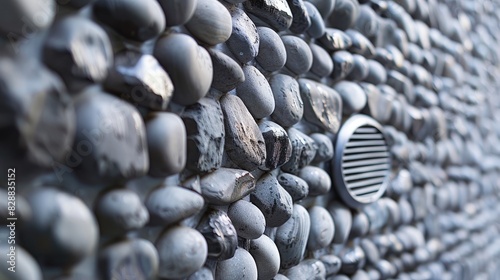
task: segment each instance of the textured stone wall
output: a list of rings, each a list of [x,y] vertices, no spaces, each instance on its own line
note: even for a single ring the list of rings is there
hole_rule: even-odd
[[[500,140],[499,1],[460,0],[56,0],[3,0],[0,4],[0,220],[0,279],[106,279],[218,279],[222,280],[389,279],[498,279],[500,263]],[[346,158],[339,139],[358,115],[368,116],[377,129],[363,127],[347,147],[355,147]],[[372,198],[363,202],[349,199],[355,193]]]

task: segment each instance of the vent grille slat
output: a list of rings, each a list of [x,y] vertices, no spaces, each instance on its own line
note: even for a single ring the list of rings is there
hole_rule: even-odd
[[[351,139],[356,140],[373,139],[383,139],[383,136],[381,134],[377,133],[375,134],[353,134],[351,137]]]
[[[365,188],[354,190],[352,192],[354,195],[361,196],[374,193],[377,192],[380,188],[380,184],[376,184],[371,186],[366,186]]]
[[[388,170],[389,166],[389,164],[378,164],[380,165],[375,165],[363,167],[349,169],[343,171],[345,175],[349,174],[353,174],[357,173],[375,171],[384,170]]]
[[[380,131],[374,127],[370,127],[364,126],[366,127],[361,127],[357,129],[354,133],[354,134],[369,133],[375,133],[380,134]]]
[[[357,154],[346,156],[345,156],[342,158],[344,162],[352,160],[365,159],[369,158],[373,158],[388,157],[390,153],[386,152],[377,152],[375,153],[367,153]]]
[[[348,148],[353,147],[357,147],[376,146],[385,146],[385,141],[383,140],[373,140],[369,141],[352,141],[348,143],[347,143],[346,147]]]
[[[349,188],[349,189],[353,190],[361,188],[361,187],[364,188],[368,185],[372,185],[381,183],[383,182],[385,178],[383,177],[377,177],[379,178],[365,180],[352,183],[348,184]]]
[[[343,163],[343,167],[346,169],[353,168],[351,167],[366,166],[378,164],[385,163],[389,162],[387,158],[381,158],[379,159],[365,160],[353,161],[345,163]]]
[[[368,172],[356,174],[355,175],[345,176],[345,180],[348,182],[362,179],[369,178],[379,177],[386,176],[387,173],[386,170],[381,170],[383,171]]]
[[[379,146],[377,147],[370,147],[356,148],[352,148],[347,150],[346,149],[344,153],[345,155],[350,154],[362,153],[371,152],[387,152],[388,150],[389,149],[385,146]]]
[[[336,186],[343,200],[352,207],[358,207],[373,202],[382,196],[386,189],[391,167],[391,161],[389,149],[386,140],[382,131],[382,126],[372,119],[363,115],[355,115],[348,119],[343,125],[339,133],[336,145],[336,154],[334,166],[335,173],[342,175],[336,177]]]

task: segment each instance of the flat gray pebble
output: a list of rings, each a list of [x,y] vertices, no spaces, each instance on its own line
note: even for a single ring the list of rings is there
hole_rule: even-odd
[[[259,51],[260,38],[255,25],[248,16],[245,11],[236,7],[229,8],[232,19],[232,32],[227,42],[229,48],[237,60],[238,60],[242,63],[247,63],[253,59],[258,55]]]
[[[196,5],[194,13],[187,23],[185,23],[185,26],[194,37],[210,45],[216,45],[225,42],[231,36],[232,30],[232,19],[230,14],[223,4],[216,0],[206,0],[204,1],[196,1]]]
[[[148,146],[148,151],[150,163],[149,175],[155,177],[166,177],[181,172],[185,167],[187,158],[186,157],[187,150],[186,143],[187,140],[186,129],[181,118],[173,113],[162,112],[149,115],[146,124],[146,135]]]
[[[160,263],[158,276],[165,278],[178,278],[187,277],[194,273],[202,267],[207,257],[207,244],[202,234],[196,230],[185,226],[173,226],[162,233],[156,242],[155,245],[158,251]]]
[[[279,183],[291,196],[293,201],[296,202],[305,198],[308,194],[308,187],[307,182],[299,177],[292,174],[286,173],[281,173],[277,178]]]
[[[314,133],[309,135],[315,142],[317,146],[317,151],[313,160],[313,163],[317,163],[327,161],[333,158],[334,152],[333,144],[331,139],[327,136],[325,134],[319,133]]]
[[[258,55],[255,58],[257,62],[265,71],[272,72],[280,70],[285,64],[287,59],[287,55],[285,47],[282,41],[280,36],[273,30],[267,27],[257,27],[257,31],[260,39]]]
[[[326,273],[324,264],[320,261],[315,259],[308,259],[301,262],[297,265],[287,270],[285,274],[289,279],[294,280],[306,280],[325,279],[326,275],[324,274]]]
[[[237,96],[240,97],[244,104],[255,119],[261,119],[267,117],[272,114],[275,108],[275,101],[271,87],[269,83],[262,73],[254,66],[249,65],[247,66],[243,66],[243,72],[245,76],[245,81],[238,85],[236,89]]]
[[[245,170],[226,168],[219,168],[219,169],[202,177],[200,183],[201,191],[203,196],[207,202],[217,205],[226,205],[235,202],[253,191],[255,187],[255,179],[250,172]]]
[[[282,74],[275,74],[268,80],[273,93],[275,104],[275,108],[270,117],[277,123],[286,128],[287,128],[299,122],[302,118],[304,110],[304,106],[300,94],[298,82],[290,76]]]
[[[32,191],[26,195],[26,199],[32,210],[32,215],[30,220],[25,222],[18,232],[24,246],[31,253],[38,263],[53,266],[70,266],[80,261],[91,254],[97,247],[99,232],[98,226],[94,216],[85,204],[80,199],[76,197],[56,189],[43,187]]]
[[[360,111],[366,106],[367,100],[366,95],[361,87],[355,83],[346,81],[342,81],[337,83],[334,88],[340,95],[342,97],[343,111],[344,114],[352,114]]]
[[[195,214],[203,208],[204,204],[204,200],[202,196],[190,190],[176,186],[160,186],[152,191],[147,197],[145,203],[150,215],[150,225],[157,225],[166,226],[178,222]]]
[[[264,175],[256,182],[255,191],[252,193],[250,198],[252,203],[256,205],[262,212],[266,220],[266,226],[273,227],[281,226],[291,217],[292,213],[293,202],[289,193],[283,189],[274,175],[268,173]]]
[[[230,259],[218,262],[215,272],[215,279],[218,280],[234,279],[251,280],[257,280],[258,276],[257,267],[255,262],[249,252],[241,248],[238,248],[235,253],[234,257]]]
[[[300,75],[305,73],[309,71],[312,65],[313,60],[313,56],[310,48],[308,44],[302,39],[298,37],[290,35],[286,35],[281,37],[286,50],[287,56],[285,67],[290,71],[296,75]]]
[[[169,34],[168,36],[162,37],[156,41],[153,53],[155,57],[170,76],[174,86],[173,101],[181,105],[192,105],[207,94],[213,79],[213,65],[209,53],[203,48],[199,46],[194,39],[187,35],[183,34]]]
[[[281,261],[281,269],[287,269],[300,263],[303,258],[307,243],[310,227],[310,220],[309,215],[306,209],[300,205],[296,204],[293,207],[293,213],[290,219],[286,223],[279,227],[276,233],[275,242],[280,253]]]
[[[128,239],[116,242],[106,246],[98,253],[98,267],[101,277],[108,279],[118,278],[123,275],[127,275],[136,279],[153,279],[157,277],[159,266],[159,256],[153,244],[147,240],[141,239]]]
[[[330,191],[332,183],[329,174],[321,168],[314,166],[306,166],[299,170],[298,176],[304,180],[307,183],[309,191],[308,194],[310,196],[317,196],[325,194]]]
[[[342,204],[338,202],[333,202],[327,209],[330,213],[334,222],[335,228],[335,233],[333,241],[334,244],[342,244],[346,242],[352,225],[352,215],[349,209]]]
[[[111,236],[119,236],[124,235],[129,231],[142,228],[149,220],[149,214],[146,208],[141,201],[137,193],[127,189],[116,189],[105,193],[96,199],[94,211],[98,222],[101,234]]]
[[[250,239],[256,239],[260,237],[264,232],[266,224],[265,218],[261,211],[253,204],[249,202],[243,200],[239,200],[229,206],[228,215],[232,222],[236,230],[239,237]]]
[[[289,161],[284,165],[280,168],[285,172],[296,173],[302,168],[309,164],[313,159],[315,155],[317,147],[313,139],[298,130],[294,128],[289,128],[287,131],[292,144],[292,155]]]
[[[276,277],[280,267],[280,255],[275,243],[266,235],[262,235],[262,236],[256,239],[250,241],[249,253],[253,256],[256,263],[258,274],[258,279],[272,279],[272,277]]]
[[[313,206],[308,210],[310,218],[310,228],[308,241],[307,246],[307,250],[315,250],[323,248],[329,245],[332,241],[334,236],[335,230],[334,223],[331,216],[328,211],[324,208],[320,206]]]

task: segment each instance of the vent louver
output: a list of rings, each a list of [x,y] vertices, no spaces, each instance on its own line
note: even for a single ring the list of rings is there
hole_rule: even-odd
[[[333,165],[333,174],[335,185],[337,192],[345,203],[354,208],[374,202],[382,196],[386,189],[391,166],[389,149],[383,134],[381,125],[371,118],[363,115],[355,115],[348,119],[343,125],[338,133],[335,148],[335,155]]]

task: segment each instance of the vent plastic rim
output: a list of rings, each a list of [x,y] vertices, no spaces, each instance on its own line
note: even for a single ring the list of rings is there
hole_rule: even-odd
[[[383,127],[373,119],[364,115],[354,115],[347,120],[342,126],[336,138],[335,149],[335,153],[333,163],[333,173],[332,175],[335,187],[337,192],[345,203],[350,207],[357,208],[367,205],[379,199],[385,192],[387,188],[390,172],[390,168],[391,164],[389,155],[387,158],[387,171],[380,186],[379,187],[377,192],[362,198],[358,197],[350,190],[346,184],[343,162],[344,153],[347,145],[350,141],[354,133],[360,128],[364,126],[370,126],[376,129],[382,136],[382,138],[388,150],[387,141],[383,132]]]

